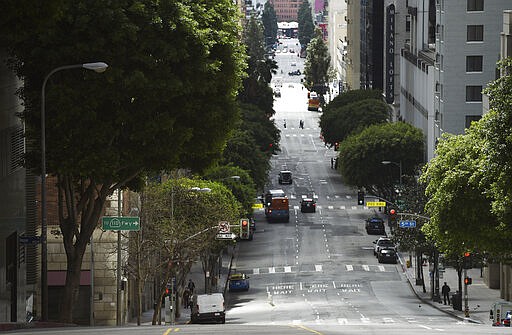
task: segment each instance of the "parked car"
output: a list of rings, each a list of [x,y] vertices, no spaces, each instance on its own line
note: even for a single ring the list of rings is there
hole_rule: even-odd
[[[385,229],[384,222],[381,218],[375,217],[374,218],[370,218],[366,220],[365,228],[367,233],[370,234],[386,235]]]
[[[235,273],[230,275],[229,280],[229,290],[230,292],[235,291],[248,291],[250,286],[249,283],[248,277],[249,279],[249,277],[242,273]]]
[[[192,298],[191,315],[191,322],[194,323],[213,321],[216,322],[225,323],[225,313],[224,298],[222,293],[213,293],[209,294],[194,295]]]
[[[398,257],[395,249],[391,248],[382,248],[381,250],[380,248],[378,255],[377,254],[378,262],[381,263],[391,263],[396,264],[398,259]]]
[[[277,97],[281,97],[281,92],[279,88],[274,88],[274,96]]]
[[[305,198],[301,200],[301,207],[300,205],[301,212],[305,213],[306,212],[312,212],[312,213],[316,212],[316,201],[310,198]]]
[[[281,184],[292,184],[292,172],[287,170],[283,170],[279,172],[278,179],[278,183]]]
[[[385,237],[382,237],[377,240],[373,242],[375,244],[374,249],[374,255],[377,256],[381,249],[392,249],[396,250],[396,248],[393,242],[389,238]]]

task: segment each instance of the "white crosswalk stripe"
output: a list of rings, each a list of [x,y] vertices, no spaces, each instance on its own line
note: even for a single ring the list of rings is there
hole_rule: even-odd
[[[322,264],[304,264],[299,266],[290,265],[280,266],[274,266],[248,269],[247,273],[251,271],[253,275],[268,275],[290,273],[304,273],[323,272],[324,270]],[[396,272],[396,265],[392,265],[386,266],[382,265],[354,264],[345,264],[344,267],[347,272],[361,271],[370,272]],[[240,271],[244,272],[243,267]]]

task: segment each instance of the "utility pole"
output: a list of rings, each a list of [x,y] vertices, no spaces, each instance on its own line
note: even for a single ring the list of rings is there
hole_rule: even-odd
[[[465,317],[469,317],[469,311],[468,292],[468,286],[466,282],[464,282],[464,288],[463,286],[464,294],[464,309]],[[467,270],[468,269],[464,268],[464,278],[467,278]]]

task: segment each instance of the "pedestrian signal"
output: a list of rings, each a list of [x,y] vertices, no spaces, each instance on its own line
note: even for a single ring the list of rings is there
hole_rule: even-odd
[[[245,219],[240,219],[240,239],[248,240],[250,236],[250,230],[249,219],[247,219],[243,218]]]
[[[465,277],[464,280],[464,284],[467,285],[471,285],[472,283],[472,278],[468,277]]]
[[[471,269],[472,267],[472,254],[469,252],[465,252],[463,258],[463,268],[466,269]]]
[[[364,197],[365,195],[363,191],[359,191],[358,194],[358,205],[364,205]]]

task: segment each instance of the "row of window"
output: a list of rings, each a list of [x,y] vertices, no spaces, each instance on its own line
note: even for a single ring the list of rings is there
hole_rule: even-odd
[[[484,9],[484,0],[467,0],[467,10],[468,12],[473,11],[483,11]],[[437,4],[442,6],[441,9],[444,9],[444,1],[453,1],[451,0],[436,0],[436,2]]]

